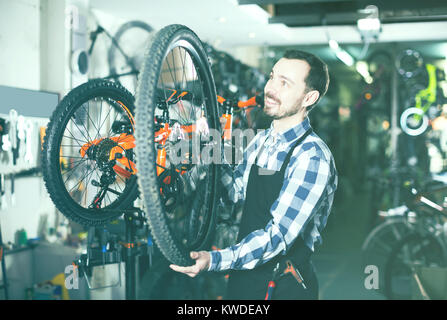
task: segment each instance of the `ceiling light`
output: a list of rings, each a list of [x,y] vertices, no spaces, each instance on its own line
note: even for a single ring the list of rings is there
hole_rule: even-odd
[[[368,64],[364,61],[357,61],[356,64],[356,69],[358,73],[362,76],[367,84],[371,84],[373,81],[373,80],[368,70]]]
[[[226,23],[227,21],[226,17],[220,17],[218,20],[219,23]]]
[[[371,18],[366,18],[364,19],[359,19],[357,22],[357,26],[360,31],[379,31],[381,26],[380,20],[375,18],[369,19]]]
[[[248,37],[252,39],[256,37],[256,34],[254,32],[250,32],[248,35]]]
[[[347,52],[341,48],[340,47],[336,41],[332,39],[329,40],[329,45],[330,47],[337,57],[337,58],[347,65],[351,67],[354,63],[354,58]]]
[[[363,41],[368,42],[372,40],[377,40],[379,35],[381,31],[381,23],[379,17],[379,10],[377,6],[373,5],[369,5],[364,9],[358,10],[359,13],[367,16],[361,18],[357,20],[357,27],[361,35]]]
[[[354,64],[354,60],[352,56],[345,51],[343,50],[339,50],[341,51],[337,51],[336,54],[337,58],[338,58],[344,63],[348,66],[352,66]]]
[[[337,51],[335,50],[339,50],[339,46],[337,42],[335,40],[331,39],[330,41],[329,39],[329,46],[332,48],[330,49]]]

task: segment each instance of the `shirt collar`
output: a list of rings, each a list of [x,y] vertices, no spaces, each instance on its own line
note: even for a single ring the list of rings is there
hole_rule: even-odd
[[[283,132],[279,133],[274,130],[273,129],[273,122],[270,126],[269,131],[269,135],[271,135],[275,142],[291,143],[291,142],[295,141],[301,137],[310,127],[311,129],[310,121],[308,117],[305,117],[305,118],[302,122],[287,130]]]

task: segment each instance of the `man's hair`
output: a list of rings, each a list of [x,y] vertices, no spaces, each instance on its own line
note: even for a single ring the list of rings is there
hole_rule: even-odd
[[[329,85],[329,76],[328,67],[326,63],[316,56],[310,53],[299,50],[292,49],[294,50],[288,50],[284,53],[283,58],[289,59],[293,59],[304,60],[309,64],[310,68],[309,72],[305,80],[306,88],[306,92],[313,90],[317,90],[319,93],[319,97],[316,102],[312,105],[308,107],[308,110],[312,109],[320,100],[326,93]]]

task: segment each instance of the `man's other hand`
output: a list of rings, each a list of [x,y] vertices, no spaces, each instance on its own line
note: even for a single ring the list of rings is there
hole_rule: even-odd
[[[191,253],[190,251],[190,257],[195,260],[195,264],[191,266],[186,267],[182,267],[177,265],[171,264],[170,267],[174,271],[183,273],[193,278],[193,277],[197,276],[200,272],[204,270],[208,270],[210,264],[211,256],[210,258],[210,253],[206,251],[202,251],[196,252],[192,251]]]

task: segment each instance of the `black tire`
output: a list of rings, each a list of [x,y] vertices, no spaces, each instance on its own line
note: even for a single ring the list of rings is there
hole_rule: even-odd
[[[108,51],[108,62],[110,75],[122,74],[128,72],[139,72],[141,68],[144,54],[144,50],[147,43],[144,38],[141,37],[141,31],[146,32],[148,36],[153,32],[153,28],[143,21],[130,21],[120,26],[113,38],[114,43],[112,43]],[[134,93],[137,85],[137,74],[131,74],[133,75],[122,76],[116,79],[129,90]],[[132,31],[140,30],[138,37],[134,34],[132,39],[138,38],[140,46],[139,47],[127,47],[130,45],[122,42],[125,42],[125,35],[132,35]],[[126,57],[130,60],[131,65],[129,65],[129,61],[126,61]],[[123,56],[123,52],[127,56]],[[119,65],[124,63],[124,65]]]
[[[446,266],[446,254],[444,245],[438,238],[431,234],[426,234],[422,235],[418,233],[411,233],[400,241],[396,243],[386,265],[385,272],[385,292],[388,299],[397,300],[403,299],[407,300],[412,298],[413,291],[412,290],[413,272],[412,267],[416,266],[421,267],[427,267],[431,266],[442,267]]]
[[[178,122],[185,125],[195,121],[196,108],[200,106],[209,129],[218,129],[220,125],[218,119],[216,90],[206,53],[200,40],[194,32],[182,25],[170,25],[159,31],[148,48],[139,81],[136,98],[136,150],[138,162],[138,183],[144,202],[153,236],[162,253],[169,261],[178,265],[191,265],[190,251],[204,250],[209,247],[215,225],[216,195],[218,176],[217,166],[213,163],[203,166],[205,178],[198,183],[195,192],[183,198],[183,187],[181,181],[185,176],[170,175],[179,182],[172,194],[178,200],[173,207],[168,207],[168,202],[161,194],[165,187],[157,172],[156,151],[159,144],[155,142],[155,132],[161,123],[154,116],[160,113],[159,105],[164,103],[168,117],[178,115]],[[182,97],[175,105],[167,104],[172,98],[160,97],[166,90],[165,85],[170,86],[179,92],[187,91],[192,93],[187,113],[193,118],[183,123],[180,114],[180,103],[184,109]],[[185,69],[181,77],[181,82],[177,83],[177,70],[182,66],[191,65],[193,79],[187,77]],[[176,69],[173,73],[169,62],[170,56]],[[171,166],[162,172],[175,173]],[[170,73],[172,84],[165,79]],[[168,67],[167,71],[161,79],[162,70],[166,71]],[[171,110],[177,110],[177,114],[171,114]],[[183,60],[174,62],[178,58]]]
[[[362,244],[362,269],[364,270],[366,266],[372,265],[376,266],[381,270],[385,270],[388,259],[393,250],[393,246],[398,242],[405,238],[411,231],[406,221],[406,217],[390,217],[372,229]],[[385,272],[379,272],[379,283],[385,283]],[[386,294],[382,285],[378,288],[382,294]]]
[[[418,51],[410,49],[406,49],[399,54],[396,58],[395,64],[398,72],[405,80],[411,79],[416,77],[424,71],[424,61],[422,55]]]
[[[117,193],[105,189],[101,201],[96,202],[96,209],[89,205],[90,195],[97,193],[105,184],[100,187],[93,185],[95,177],[102,176],[105,171],[100,170],[98,166],[100,154],[103,159],[107,159],[107,146],[103,143],[101,152],[95,152],[98,160],[94,160],[86,153],[83,157],[78,153],[86,144],[96,139],[111,138],[114,132],[106,123],[112,123],[111,118],[115,115],[113,124],[122,119],[122,126],[133,132],[131,116],[134,111],[134,98],[126,89],[117,83],[105,80],[92,80],[75,88],[61,101],[52,115],[47,128],[43,146],[42,159],[43,176],[47,190],[57,209],[69,219],[82,225],[89,226],[104,224],[120,216],[124,210],[130,207],[138,195],[137,179],[135,174],[125,179],[108,171],[110,181],[109,188]],[[126,151],[127,159],[135,161],[132,149]],[[79,181],[71,189],[72,180]],[[95,138],[89,135],[96,130]],[[100,110],[96,107],[101,100]],[[95,111],[98,116],[95,123]],[[100,131],[108,133],[102,135]],[[81,174],[83,179],[78,179]]]

